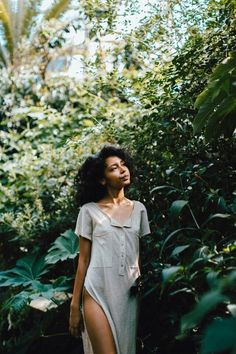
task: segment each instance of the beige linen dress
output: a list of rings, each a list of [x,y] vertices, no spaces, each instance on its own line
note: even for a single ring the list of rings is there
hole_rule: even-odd
[[[133,208],[132,212],[123,225],[113,218],[109,216],[94,202],[87,203],[82,206],[79,213],[76,225],[75,233],[79,236],[87,238],[92,242],[90,263],[86,275],[84,285],[87,291],[102,308],[109,322],[114,338],[117,354],[136,354],[136,339],[138,307],[138,297],[130,295],[130,289],[139,275],[140,271],[138,262],[139,254],[139,238],[150,233],[148,218],[145,206],[140,201],[133,201]],[[84,354],[93,354],[92,347],[85,327],[85,330],[82,335],[84,350]]]

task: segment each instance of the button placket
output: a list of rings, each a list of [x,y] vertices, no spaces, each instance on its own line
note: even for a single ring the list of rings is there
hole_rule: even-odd
[[[124,275],[125,273],[125,258],[126,254],[125,245],[125,235],[124,230],[121,231],[123,231],[121,236],[120,251],[120,258],[119,271],[119,275]]]

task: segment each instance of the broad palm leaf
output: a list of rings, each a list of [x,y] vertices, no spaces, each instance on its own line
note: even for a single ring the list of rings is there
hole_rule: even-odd
[[[13,53],[13,38],[12,27],[11,23],[10,16],[9,8],[5,1],[0,0],[0,19],[2,27],[2,31],[5,38],[6,44],[7,49],[9,53],[9,55],[12,59]],[[5,58],[4,61],[6,61],[6,59],[5,54],[3,50],[1,50],[1,53],[4,58]]]
[[[50,20],[52,18],[58,18],[68,7],[71,1],[72,0],[59,0],[61,1],[54,2],[54,3],[44,16],[45,20]]]
[[[42,0],[27,0],[29,1],[21,0],[14,1],[10,0],[0,0],[0,22],[2,29],[1,37],[5,43],[6,52],[1,45],[0,50],[0,60],[5,66],[7,63],[7,61],[13,62],[14,58],[14,53],[20,40],[24,36],[30,38],[32,31],[31,31],[34,23],[40,13],[40,7],[42,3]],[[66,10],[70,4],[71,0],[57,0],[59,1],[54,1],[50,8],[46,12],[43,17],[41,21],[45,20],[49,20],[52,18],[59,18]],[[7,56],[5,52],[9,53]]]

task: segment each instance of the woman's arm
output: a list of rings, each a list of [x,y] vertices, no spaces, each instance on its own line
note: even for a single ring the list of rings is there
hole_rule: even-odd
[[[76,337],[80,336],[80,331],[83,330],[83,323],[82,316],[80,310],[80,305],[82,301],[82,294],[84,282],[85,277],[90,260],[91,252],[91,241],[83,237],[80,237],[80,251],[75,279],[72,298],[70,306],[70,312],[69,329],[71,334]]]

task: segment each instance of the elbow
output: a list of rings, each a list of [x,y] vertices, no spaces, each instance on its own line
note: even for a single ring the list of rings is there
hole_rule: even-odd
[[[88,256],[84,257],[84,256],[79,255],[79,260],[78,260],[80,267],[86,268],[87,270],[90,261],[90,257]]]

